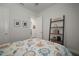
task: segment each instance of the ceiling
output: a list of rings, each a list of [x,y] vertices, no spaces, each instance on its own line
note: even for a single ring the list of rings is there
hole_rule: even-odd
[[[56,3],[21,3],[19,4],[30,10],[36,13],[42,12],[44,10],[50,7]]]

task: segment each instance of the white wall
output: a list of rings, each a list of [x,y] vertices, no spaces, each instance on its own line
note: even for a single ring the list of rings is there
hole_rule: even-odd
[[[8,42],[9,40],[9,36],[7,34],[9,31],[9,10],[6,8],[0,6],[0,44],[2,44],[4,42]]]
[[[28,38],[31,37],[31,33],[30,24],[30,18],[28,19],[26,18],[30,17],[34,18],[35,14],[31,11],[17,4],[1,4],[0,6],[3,7],[10,9],[9,10],[9,31],[8,36],[9,34],[9,39],[6,39],[10,41],[8,42],[11,42],[19,40],[23,40]],[[28,28],[23,28],[22,26],[20,27],[14,27],[14,19],[18,19],[21,20],[19,21],[28,20],[29,24]],[[6,20],[7,20],[7,19],[6,18]]]
[[[77,25],[79,25],[78,21],[79,23],[79,4],[55,4],[55,5],[47,9],[39,14],[38,16],[41,16],[39,15],[43,16],[43,39],[48,40],[49,36],[49,23],[51,16],[52,18],[57,17],[62,17],[63,13],[66,17],[65,20],[65,46],[69,48],[74,52],[79,54],[79,26]]]

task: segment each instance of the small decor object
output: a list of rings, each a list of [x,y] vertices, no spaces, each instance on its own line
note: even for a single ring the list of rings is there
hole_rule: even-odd
[[[20,27],[21,23],[19,19],[15,19],[14,22],[14,26],[16,27]]]
[[[56,35],[55,37],[54,35],[51,39],[51,42],[58,40],[57,39]]]
[[[33,25],[33,29],[37,28],[35,27],[37,26]]]
[[[54,32],[54,34],[59,34],[59,30],[57,29],[55,29]]]
[[[57,39],[58,38],[54,36],[51,41],[56,41]]]
[[[23,21],[22,23],[23,27],[27,27],[28,26],[27,21]]]
[[[54,34],[59,34],[59,32],[58,25],[56,24],[54,24],[54,27],[56,27],[54,31],[53,30]]]
[[[57,41],[61,41],[61,37],[59,36],[57,36]]]

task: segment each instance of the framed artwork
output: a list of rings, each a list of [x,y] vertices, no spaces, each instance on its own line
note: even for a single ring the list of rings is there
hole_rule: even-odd
[[[28,27],[28,22],[27,21],[23,21],[22,23],[23,27]]]
[[[15,19],[14,22],[14,26],[16,27],[20,27],[21,25],[21,21],[19,19]]]

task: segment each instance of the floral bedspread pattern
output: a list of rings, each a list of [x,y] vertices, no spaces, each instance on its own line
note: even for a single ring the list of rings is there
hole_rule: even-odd
[[[0,55],[3,56],[71,56],[72,55],[69,51],[68,49],[61,45],[56,43],[51,42],[44,40],[36,38],[32,39],[29,39],[21,41],[13,42],[14,43],[9,43],[9,46],[5,48],[0,48]]]

